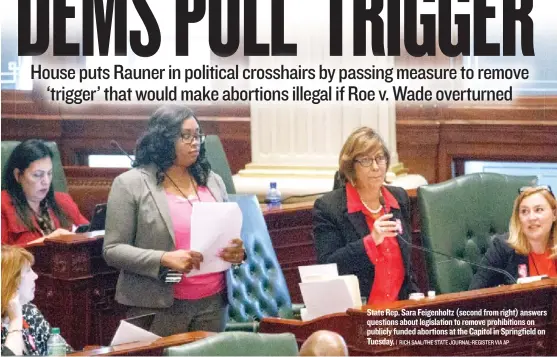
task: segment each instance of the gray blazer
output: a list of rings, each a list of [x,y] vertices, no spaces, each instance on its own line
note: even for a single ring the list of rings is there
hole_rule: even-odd
[[[120,270],[116,291],[116,299],[119,303],[130,306],[157,308],[170,307],[173,303],[173,287],[159,279],[160,263],[163,253],[175,250],[174,230],[163,185],[157,185],[156,176],[157,169],[155,164],[132,169],[118,176],[113,182],[108,199],[103,254],[104,258],[108,264]],[[207,186],[217,201],[222,202],[228,200],[225,186],[220,176],[210,171]]]

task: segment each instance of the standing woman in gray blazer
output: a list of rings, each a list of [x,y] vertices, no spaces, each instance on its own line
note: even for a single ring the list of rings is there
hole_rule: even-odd
[[[223,272],[186,278],[185,274],[199,267],[204,258],[201,253],[190,250],[191,211],[194,202],[220,202],[228,200],[223,180],[212,171],[205,154],[205,140],[196,117],[189,108],[177,105],[169,105],[159,108],[150,118],[147,132],[138,140],[132,169],[116,178],[109,193],[103,255],[108,264],[120,270],[116,291],[116,301],[128,307],[127,316],[131,317],[149,313],[156,313],[151,331],[163,337],[178,333],[200,330],[220,332],[224,330],[227,314],[226,280]],[[237,265],[243,261],[245,252],[240,238],[235,238],[219,255],[221,259]],[[168,271],[182,273],[182,280],[175,284],[167,283]]]

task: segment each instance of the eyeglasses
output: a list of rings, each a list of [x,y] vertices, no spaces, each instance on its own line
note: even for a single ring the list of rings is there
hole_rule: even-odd
[[[545,190],[549,192],[553,197],[555,197],[554,193],[552,191],[551,186],[547,185],[542,185],[538,186],[526,186],[519,188],[518,192],[520,194],[528,190]]]
[[[201,144],[203,144],[205,141],[206,135],[204,134],[197,134],[185,133],[181,133],[181,138],[184,143],[188,144],[192,144],[194,140],[196,140]]]
[[[385,165],[387,163],[387,159],[386,155],[378,155],[374,158],[366,157],[364,157],[360,159],[355,159],[353,160],[361,165],[361,166],[366,167],[370,167],[373,163],[375,160],[375,163],[379,166]]]

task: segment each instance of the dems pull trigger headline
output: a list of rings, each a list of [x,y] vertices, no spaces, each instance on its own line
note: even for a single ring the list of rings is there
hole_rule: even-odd
[[[107,57],[111,41],[114,43],[114,55],[119,56],[128,56],[128,40],[131,51],[138,56],[149,57],[157,53],[162,42],[161,28],[147,0],[83,0],[81,13],[76,12],[76,7],[67,5],[65,0],[52,0],[52,9],[49,0],[35,0],[37,16],[35,26],[31,26],[33,0],[18,0],[18,56],[36,56],[45,53],[50,45],[50,28],[49,19],[51,10],[53,21],[52,28],[53,56],[94,56],[95,39],[98,45],[98,55]],[[175,0],[175,56],[189,56],[189,33],[197,31],[195,25],[207,16],[209,26],[208,41],[212,52],[221,57],[226,57],[235,54],[240,46],[240,1],[227,0],[227,12],[223,14],[222,1],[192,0]],[[271,5],[272,21],[264,26],[271,26],[271,39],[269,43],[257,41],[257,0],[243,0],[243,46],[245,56],[297,55],[297,45],[284,42],[284,0],[272,0]],[[82,37],[80,42],[67,42],[68,22],[71,19],[81,20]],[[135,11],[143,24],[128,31],[127,22],[128,11]],[[222,24],[226,18],[227,30],[222,32]],[[36,40],[33,44],[31,33],[34,27]],[[142,34],[141,29],[146,29],[147,34]],[[165,25],[162,30],[168,31]]]
[[[496,17],[496,10],[502,12],[503,55],[508,56],[516,55],[516,37],[517,23],[521,23],[520,32],[522,54],[526,56],[534,56],[534,44],[533,19],[529,16],[533,8],[533,0],[522,0],[517,9],[517,0],[500,1],[499,6],[487,6],[486,0],[372,0],[369,9],[366,1],[353,1],[353,56],[365,56],[368,48],[366,27],[368,20],[371,24],[371,48],[374,56],[401,56],[400,39],[404,38],[404,46],[409,55],[416,57],[436,55],[437,45],[443,54],[449,57],[471,54],[471,38],[473,32],[473,55],[478,56],[500,56],[500,43],[488,43],[486,37],[487,21]],[[330,0],[330,55],[335,56],[343,56],[343,0]],[[417,4],[422,2],[437,3],[437,14],[425,13],[420,14],[417,9]],[[452,5],[458,2],[471,3],[473,7],[471,13],[453,14]],[[401,1],[404,6],[404,35],[401,37]],[[381,15],[387,19],[387,36],[384,36],[385,24]],[[451,43],[456,30],[456,44]],[[473,21],[473,30],[470,26]]]
[[[519,36],[522,56],[534,56],[534,27],[530,14],[533,8],[533,0],[503,0],[496,6],[489,6],[486,0],[427,0],[437,4],[437,13],[418,13],[418,4],[426,0],[371,0],[370,5],[365,0],[353,0],[352,24],[353,39],[352,55],[365,56],[370,49],[375,56],[401,56],[400,38],[404,38],[404,48],[409,55],[416,57],[436,55],[437,47],[445,56],[454,57],[461,55],[494,56],[502,55],[513,56],[517,54],[517,36]],[[128,46],[137,56],[150,57],[158,52],[163,38],[157,19],[146,0],[83,0],[81,14],[72,6],[67,5],[65,0],[52,0],[52,10],[50,0],[35,0],[37,14],[36,23],[32,27],[31,0],[18,0],[18,56],[35,56],[43,54],[49,49],[52,36],[52,51],[54,56],[93,56],[96,41],[99,55],[107,56],[112,41],[115,56],[128,56]],[[285,0],[273,0],[269,9],[272,21],[264,24],[257,16],[257,0],[245,0],[242,10],[238,0],[226,0],[227,12],[223,11],[223,1],[191,0],[176,0],[174,48],[176,56],[189,56],[189,32],[194,33],[201,20],[207,17],[209,30],[208,40],[211,51],[218,56],[225,57],[235,54],[240,47],[241,29],[243,34],[242,48],[244,56],[297,56],[298,45],[291,41],[287,43],[285,39],[285,30],[293,31],[285,14]],[[321,21],[329,21],[329,44],[331,56],[343,56],[343,0],[329,0],[329,16],[324,17]],[[500,31],[503,35],[502,44],[488,42],[486,36],[487,22],[496,17],[497,12],[503,16]],[[82,37],[80,42],[69,42],[66,37],[68,30],[68,20],[75,19],[80,20]],[[128,31],[127,16],[129,11],[136,11],[143,24]],[[270,41],[258,41],[257,31],[266,26],[270,27]],[[453,13],[453,5],[458,2],[471,4],[468,13]],[[367,24],[371,23],[371,37],[368,42]],[[49,20],[51,10],[53,20],[51,36]],[[401,23],[404,23],[404,35],[401,37]],[[226,28],[223,32],[222,25],[226,17]],[[405,14],[401,20],[402,6]],[[452,43],[454,33],[457,43]]]

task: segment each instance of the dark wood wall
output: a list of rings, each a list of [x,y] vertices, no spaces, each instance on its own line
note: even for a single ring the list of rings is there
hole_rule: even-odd
[[[44,101],[34,99],[33,92],[15,91],[2,91],[2,140],[22,140],[28,138],[37,137],[58,142],[64,166],[87,165],[87,155],[92,154],[122,154],[109,143],[115,139],[128,153],[133,153],[136,141],[146,128],[148,118],[157,107],[150,104],[117,105],[106,104],[75,106],[57,106],[48,104]],[[233,173],[241,169],[251,160],[249,107],[218,107],[202,106],[194,108],[202,123],[202,127],[207,134],[215,134],[219,136],[230,159]]]
[[[466,106],[410,107],[397,105],[397,143],[399,158],[413,173],[420,173],[431,183],[444,181],[456,176],[463,174],[463,163],[467,160],[491,160],[512,161],[557,162],[557,97],[528,97],[519,99],[512,103]]]
[[[413,173],[421,174],[431,183],[444,181],[456,174],[462,174],[463,162],[470,159],[557,162],[557,97],[530,97],[499,105],[448,106],[412,106],[398,105],[396,124],[399,159]],[[2,140],[20,140],[32,137],[38,137],[59,142],[64,166],[75,166],[86,165],[87,154],[119,153],[118,149],[111,146],[110,141],[117,140],[128,152],[132,152],[137,139],[145,128],[149,116],[156,107],[151,104],[116,105],[111,104],[80,106],[46,106],[44,101],[34,100],[32,92],[2,91]],[[207,105],[193,108],[199,117],[206,133],[218,135],[221,139],[234,174],[244,167],[251,159],[249,106],[218,107]]]

